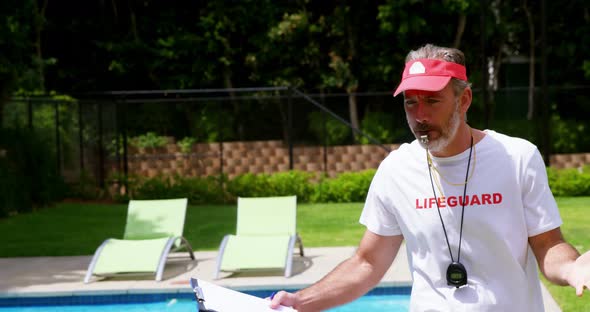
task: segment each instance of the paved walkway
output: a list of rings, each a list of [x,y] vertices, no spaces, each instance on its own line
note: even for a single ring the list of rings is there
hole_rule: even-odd
[[[252,274],[223,274],[219,280],[214,280],[215,263],[217,252],[195,252],[196,261],[191,261],[183,254],[174,254],[167,264],[162,282],[156,282],[147,277],[131,277],[111,278],[86,284],[82,282],[91,256],[59,257],[8,258],[0,258],[0,297],[41,296],[62,296],[92,294],[138,293],[161,292],[191,292],[188,282],[190,277],[197,277],[227,287],[239,290],[272,289],[280,288],[287,289],[300,288],[311,284],[326,274],[355,251],[355,247],[331,247],[329,248],[305,248],[306,257],[294,257],[293,277],[284,278],[281,272],[271,272]],[[405,249],[399,251],[399,255],[382,280],[380,286],[411,286],[411,277],[408,267]],[[542,284],[546,312],[561,311],[553,299]]]

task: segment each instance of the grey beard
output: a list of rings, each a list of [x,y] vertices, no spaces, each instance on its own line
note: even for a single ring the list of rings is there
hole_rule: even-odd
[[[428,145],[429,150],[432,152],[442,152],[446,148],[447,148],[450,143],[451,139],[454,138],[458,131],[460,123],[460,114],[458,110],[456,110],[451,117],[448,124],[446,131],[443,130],[441,137],[436,140],[431,140]]]
[[[459,104],[457,100],[456,104],[456,108],[447,124],[441,130],[441,136],[434,140],[430,139],[428,143],[423,143],[414,131],[416,130],[411,127],[408,120],[408,124],[412,130],[413,134],[417,138],[420,145],[424,148],[426,148],[435,153],[443,151],[449,145],[451,140],[457,133],[460,125],[461,119],[461,115],[459,111]],[[427,126],[423,128],[428,128]]]

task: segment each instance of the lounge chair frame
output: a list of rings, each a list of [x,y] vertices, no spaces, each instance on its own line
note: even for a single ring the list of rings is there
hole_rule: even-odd
[[[162,281],[163,273],[168,256],[170,252],[176,252],[181,251],[184,247],[188,252],[191,260],[195,260],[194,253],[192,247],[188,241],[183,237],[175,237],[173,238],[169,238],[164,249],[163,250],[158,262],[158,267],[155,273],[155,281]],[[93,275],[94,269],[99,258],[103,248],[109,243],[110,239],[107,239],[98,247],[90,263],[86,274],[84,280],[85,284],[89,283]],[[133,275],[143,275],[146,273],[117,273],[115,274],[100,274],[100,276],[110,276]],[[178,247],[174,247],[174,244],[179,238],[182,241]]]
[[[295,234],[289,236],[288,249],[286,256],[285,262],[284,277],[289,278],[292,274],[292,269],[293,257],[295,250],[296,244],[299,248],[299,255],[303,257],[304,255],[304,250],[302,240],[298,233],[293,233]],[[225,235],[220,245],[216,261],[215,279],[219,279],[220,274],[224,255],[225,255],[226,247],[230,239],[230,238],[235,235],[229,234]],[[232,272],[255,271],[261,269],[236,269]]]
[[[163,277],[163,272],[170,252],[176,252],[184,250],[188,251],[191,260],[195,260],[193,249],[188,240],[182,236],[176,236],[168,238],[160,255],[157,266],[155,273],[154,271],[155,280],[159,282]],[[84,280],[85,284],[89,283],[93,275],[102,276],[113,276],[144,275],[152,272],[127,272],[105,273],[95,274],[94,271],[103,250],[107,244],[109,244],[112,239],[107,239],[98,247],[88,267]],[[148,241],[151,239],[139,239],[136,241]],[[127,241],[135,241],[130,239]],[[157,240],[162,238],[156,238]],[[127,231],[127,224],[126,229]]]

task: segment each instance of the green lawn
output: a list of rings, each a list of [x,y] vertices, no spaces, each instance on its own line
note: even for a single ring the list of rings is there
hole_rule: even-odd
[[[91,255],[104,239],[110,237],[121,238],[124,230],[127,205],[118,205],[62,203],[53,207],[41,209],[33,213],[24,214],[0,220],[0,236],[2,240],[0,247],[0,257]],[[364,228],[358,224],[358,217],[362,208],[362,203],[350,204],[298,204],[298,231],[304,239],[304,247],[357,245]],[[184,234],[195,250],[216,250],[225,234],[235,233],[236,209],[235,205],[204,205],[200,206],[188,206]]]
[[[91,255],[106,237],[122,237],[126,215],[126,205],[81,204],[69,203],[61,203],[56,206],[0,220],[0,236],[2,240],[0,247],[0,257],[41,256]],[[357,245],[365,228],[357,224],[363,203],[349,204],[298,204],[298,230],[306,247],[333,246],[352,246]],[[186,218],[185,235],[196,250],[216,250],[224,234],[235,232],[236,209],[234,205],[203,205],[189,207]],[[590,197],[557,198],[564,223],[562,230],[567,240],[582,252],[590,250]],[[590,311],[590,293],[586,293],[583,298],[576,298],[574,288],[555,286],[545,283],[564,311]]]

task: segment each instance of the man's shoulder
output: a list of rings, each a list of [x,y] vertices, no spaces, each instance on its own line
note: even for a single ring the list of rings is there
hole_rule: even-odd
[[[528,150],[532,149],[536,149],[536,146],[531,142],[523,138],[517,137],[512,136],[505,134],[492,130],[484,130],[487,136],[489,136],[493,141],[511,148],[522,148]]]
[[[390,152],[384,160],[386,162],[398,163],[401,161],[406,161],[411,159],[415,159],[423,148],[421,148],[417,141],[414,141],[410,143],[403,143],[396,149]]]
[[[531,142],[525,139],[504,134],[491,130],[485,130],[486,134],[488,138],[488,144],[486,145],[489,149],[495,153],[502,151],[514,159],[529,159],[535,155],[538,151],[537,146]]]
[[[400,144],[397,148],[393,150],[383,159],[379,165],[379,170],[393,170],[397,171],[402,169],[410,164],[418,157],[419,153],[420,146],[415,141],[411,143],[404,143]]]

